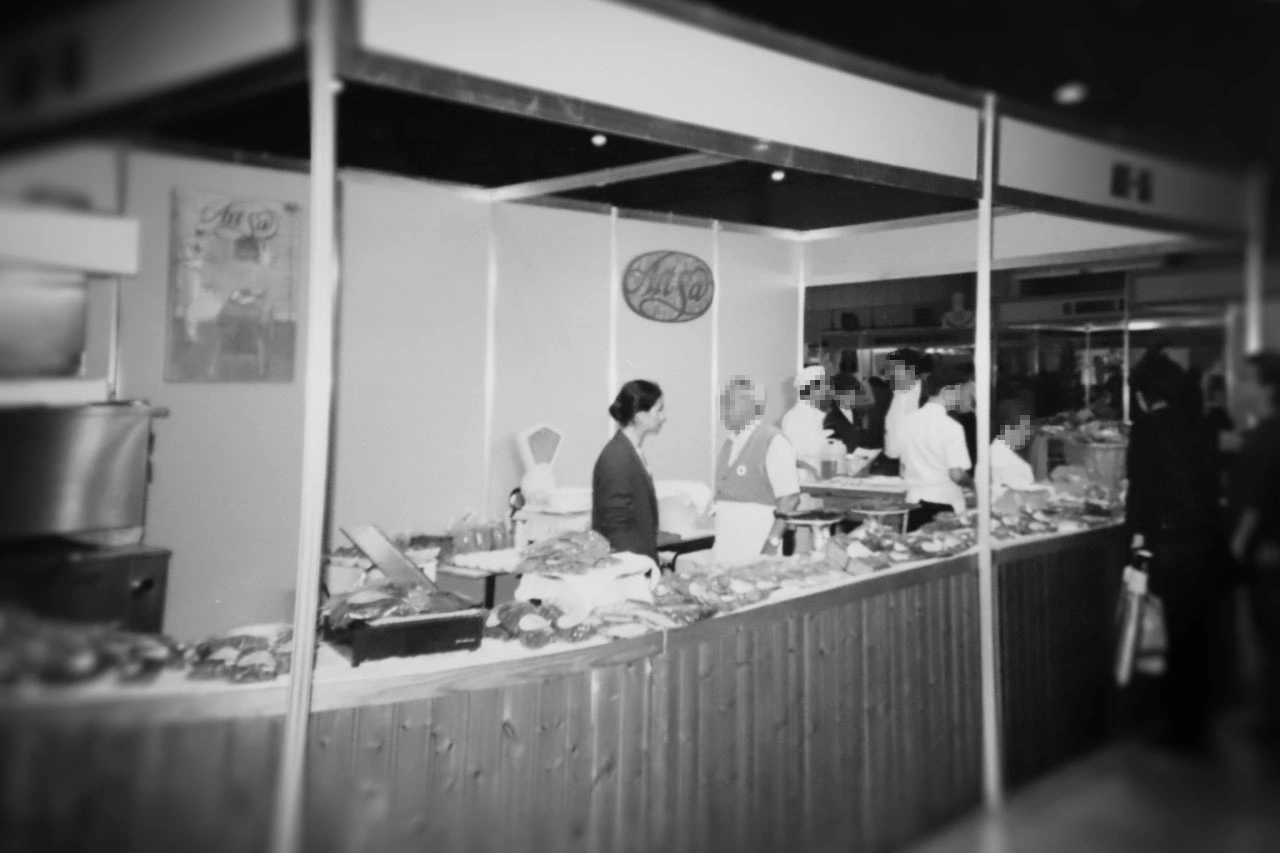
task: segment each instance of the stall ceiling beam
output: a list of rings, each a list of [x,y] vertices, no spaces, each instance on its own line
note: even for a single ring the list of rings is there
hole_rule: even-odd
[[[1244,237],[1238,230],[1196,224],[1161,216],[1108,208],[1098,205],[1074,201],[1047,194],[1026,191],[1008,187],[997,187],[994,198],[1003,206],[1017,208],[1022,211],[1046,213],[1086,221],[1186,234],[1223,241],[1239,246],[1243,245]]]
[[[959,103],[853,74],[707,30],[645,8],[596,0],[434,0],[429,4],[365,0],[357,8],[356,30],[363,50],[448,69],[460,75],[515,84],[538,92],[540,100],[599,104],[669,121],[715,128],[746,138],[943,175],[975,183],[978,114],[972,103]]]
[[[496,202],[507,202],[558,194],[586,188],[591,188],[629,181],[705,168],[731,162],[731,158],[712,154],[692,153],[622,166],[610,167],[578,174],[521,183],[491,189],[487,194],[488,200]]]
[[[739,160],[764,163],[785,168],[954,197],[976,199],[980,193],[978,181],[970,179],[795,146],[682,121],[668,119],[508,83],[461,74],[457,72],[349,47],[343,54],[342,74],[345,79],[531,118],[590,129]]]
[[[994,261],[993,269],[1001,271],[1014,270],[1031,272],[1023,278],[1035,278],[1035,274],[1055,270],[1060,272],[1085,270],[1091,272],[1113,271],[1121,269],[1149,268],[1170,255],[1190,254],[1220,250],[1223,244],[1213,241],[1189,239],[1156,243],[1034,256],[1010,257],[999,258]]]
[[[710,229],[717,223],[721,232],[765,236],[791,241],[799,241],[805,233],[788,229],[719,220],[655,211],[621,208],[616,208],[604,203],[561,196],[542,196],[520,200],[516,203],[550,208],[576,211],[610,216],[615,210],[619,219]]]
[[[924,216],[865,223],[799,232],[799,239],[806,242],[839,238],[846,236],[917,228],[961,222],[975,222],[979,215],[975,209],[935,214]],[[1009,207],[999,207],[992,212],[995,217],[1024,212],[1017,208]]]
[[[786,32],[725,10],[689,0],[612,0],[618,3],[648,10],[736,40],[852,74],[862,78],[887,83],[896,87],[978,107],[982,101],[982,92],[937,76],[928,76],[849,52],[814,39]]]

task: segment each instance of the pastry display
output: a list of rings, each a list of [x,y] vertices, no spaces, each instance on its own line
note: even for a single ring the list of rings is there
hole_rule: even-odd
[[[611,550],[608,540],[593,530],[581,532],[567,532],[527,547],[516,569],[517,573],[526,574],[548,573],[557,574],[581,574],[596,568],[609,559]]]
[[[181,666],[183,660],[181,647],[165,636],[120,631],[105,625],[74,623],[42,618],[18,607],[0,606],[0,685],[27,683],[64,683],[84,681],[101,676],[124,682],[148,681],[167,667]]]

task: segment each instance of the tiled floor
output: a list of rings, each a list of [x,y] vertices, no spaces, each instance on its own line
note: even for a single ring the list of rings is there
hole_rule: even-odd
[[[914,849],[909,853],[1110,853],[1114,851],[1164,853],[1211,851],[1215,853],[1280,853],[1280,772],[1266,763],[1245,736],[1239,721],[1223,724],[1210,759],[1195,761],[1171,755],[1140,744],[1127,744],[1097,754],[1015,794],[1000,813],[966,820]]]

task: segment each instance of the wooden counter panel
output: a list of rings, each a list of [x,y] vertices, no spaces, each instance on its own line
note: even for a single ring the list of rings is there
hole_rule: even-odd
[[[667,850],[890,849],[977,805],[980,798],[980,723],[976,559],[970,555],[871,578],[662,634],[576,651],[439,672],[403,673],[366,684],[320,683],[309,735],[306,850],[313,851],[650,851]],[[280,715],[160,722],[147,718],[103,724],[86,716],[30,713],[0,725],[0,822],[4,849],[49,849],[43,839],[56,829],[56,848],[222,851],[266,849],[281,724]]]
[[[1126,554],[1123,531],[1114,528],[1003,549],[996,557],[997,636],[1006,783],[1011,789],[1023,785],[1107,742],[1111,735],[1116,693],[1112,674],[1115,610]]]
[[[893,584],[881,593],[821,609],[804,609],[768,623],[743,623],[727,635],[707,636],[697,644],[670,642],[666,656],[668,692],[681,697],[666,721],[676,736],[668,741],[665,764],[675,768],[669,808],[680,831],[672,841],[676,850],[890,849],[977,805],[980,799],[980,710],[976,572],[966,560],[953,561],[950,573],[915,584]]]
[[[335,853],[370,850],[579,851],[772,851],[791,847],[888,850],[977,805],[980,798],[980,724],[978,678],[977,576],[971,560],[962,558],[929,572],[884,579],[874,594],[847,595],[824,609],[806,598],[767,609],[769,619],[747,613],[670,633],[665,653],[629,660],[602,661],[581,671],[558,671],[524,683],[460,691],[382,705],[322,711],[313,718],[309,764],[307,849]]]
[[[267,847],[282,722],[280,718],[260,718],[138,728],[100,727],[83,724],[68,726],[63,719],[0,730],[0,849],[7,851],[87,850],[126,850],[147,852],[261,850]]]

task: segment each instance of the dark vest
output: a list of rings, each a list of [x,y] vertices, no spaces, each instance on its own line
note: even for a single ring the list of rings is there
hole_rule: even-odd
[[[726,440],[718,456],[716,483],[716,500],[759,504],[771,506],[775,504],[775,496],[769,479],[766,465],[768,450],[774,438],[782,434],[777,428],[760,422],[731,466],[729,462],[732,440]]]

